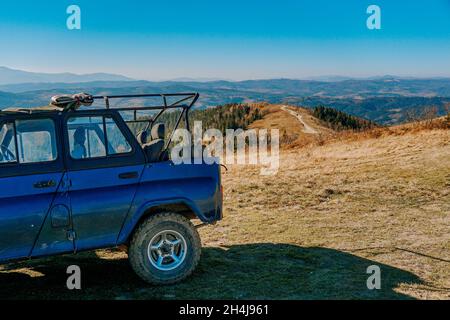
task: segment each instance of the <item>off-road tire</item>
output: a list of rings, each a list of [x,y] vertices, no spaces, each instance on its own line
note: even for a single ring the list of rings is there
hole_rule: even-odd
[[[168,212],[153,215],[148,218],[139,225],[134,233],[130,244],[128,253],[130,264],[137,275],[150,284],[159,285],[173,284],[182,280],[191,275],[197,266],[200,259],[201,251],[201,241],[198,233],[191,221],[179,214]],[[175,231],[179,233],[185,238],[187,246],[186,251],[186,256],[182,264],[172,270],[166,271],[159,270],[150,263],[147,252],[149,243],[153,237],[159,232],[167,229]]]

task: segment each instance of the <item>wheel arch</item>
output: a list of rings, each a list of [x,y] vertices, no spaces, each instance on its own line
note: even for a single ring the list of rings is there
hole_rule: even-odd
[[[167,212],[171,212],[179,214],[190,220],[197,218],[205,222],[205,218],[195,204],[187,199],[180,198],[178,199],[169,199],[149,202],[145,204],[138,210],[134,213],[132,217],[127,220],[119,235],[117,243],[118,245],[127,244],[136,228],[146,219],[151,216],[160,213]]]

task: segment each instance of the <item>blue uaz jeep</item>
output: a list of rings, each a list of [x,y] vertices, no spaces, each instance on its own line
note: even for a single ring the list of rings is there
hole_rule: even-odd
[[[201,244],[196,227],[221,220],[222,214],[222,194],[219,164],[174,164],[169,157],[174,129],[181,125],[189,129],[188,112],[198,98],[198,94],[182,94],[153,94],[110,96],[93,96],[85,94],[53,97],[48,107],[0,110],[0,264],[16,260],[113,247],[126,247],[132,267],[141,278],[152,284],[168,284],[182,280],[193,272],[200,258]],[[166,131],[163,119],[171,122],[173,126],[170,136]],[[161,103],[147,106],[146,99],[161,99]],[[129,107],[131,103],[139,103],[139,107]],[[112,102],[118,102],[119,107],[110,106]],[[101,101],[101,106],[94,105]]]

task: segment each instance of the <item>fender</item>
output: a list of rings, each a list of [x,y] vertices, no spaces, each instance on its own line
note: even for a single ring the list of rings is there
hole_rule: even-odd
[[[203,222],[207,222],[208,220],[199,209],[195,203],[191,200],[187,198],[168,198],[162,199],[154,200],[146,202],[137,209],[131,208],[129,213],[119,234],[117,241],[117,245],[120,245],[126,242],[126,241],[134,230],[142,217],[149,209],[163,205],[174,204],[183,204],[190,208],[199,219]]]

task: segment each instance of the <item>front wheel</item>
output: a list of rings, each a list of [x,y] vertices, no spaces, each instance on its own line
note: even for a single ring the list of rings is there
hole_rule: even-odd
[[[137,274],[148,283],[155,284],[171,284],[182,280],[190,275],[195,269],[199,261],[201,252],[201,242],[197,231],[192,223],[182,215],[174,213],[160,213],[150,217],[141,224],[134,233],[129,250],[129,259],[132,267]]]

